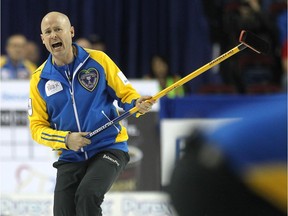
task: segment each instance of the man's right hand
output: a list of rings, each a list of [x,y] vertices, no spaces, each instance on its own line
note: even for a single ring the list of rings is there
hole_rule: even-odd
[[[77,151],[81,149],[83,147],[87,145],[91,144],[91,140],[84,137],[84,136],[88,134],[90,132],[73,132],[68,134],[67,133],[66,142],[66,147],[70,150]]]

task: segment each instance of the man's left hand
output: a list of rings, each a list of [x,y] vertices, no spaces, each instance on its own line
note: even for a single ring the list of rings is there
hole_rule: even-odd
[[[144,96],[140,97],[140,98],[136,100],[136,102],[135,106],[139,108],[139,111],[137,111],[141,114],[144,114],[148,112],[152,109],[152,106],[155,102],[156,101],[152,99],[152,96]]]

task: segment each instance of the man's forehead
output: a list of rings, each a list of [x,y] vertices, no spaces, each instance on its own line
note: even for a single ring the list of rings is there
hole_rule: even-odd
[[[48,17],[44,18],[42,22],[42,26],[53,25],[62,25],[66,23],[66,20],[64,18],[60,17],[55,17],[56,16],[52,17]]]
[[[59,13],[53,13],[46,15],[43,19],[41,25],[42,30],[46,29],[52,26],[55,27],[71,26],[69,19],[64,15]]]

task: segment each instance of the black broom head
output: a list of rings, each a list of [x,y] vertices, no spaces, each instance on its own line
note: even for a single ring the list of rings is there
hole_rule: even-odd
[[[238,40],[246,46],[258,53],[264,54],[268,54],[270,47],[269,43],[264,40],[251,32],[244,30],[242,30],[239,38],[240,39]]]

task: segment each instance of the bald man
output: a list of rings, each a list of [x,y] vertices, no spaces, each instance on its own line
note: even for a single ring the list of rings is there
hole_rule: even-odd
[[[150,96],[141,96],[132,86],[129,81],[114,62],[103,51],[85,49],[71,42],[76,33],[67,16],[58,12],[49,12],[41,21],[41,39],[50,54],[46,61],[33,73],[30,85],[29,112],[30,127],[32,138],[37,142],[58,151],[59,159],[53,165],[57,170],[57,176],[54,194],[54,216],[94,216],[102,215],[101,205],[105,194],[129,161],[128,146],[127,142],[128,138],[127,130],[122,124],[118,123],[108,128],[90,139],[83,137],[90,132],[102,126],[119,115],[113,104],[114,100],[118,100],[118,105],[127,111],[137,105],[141,114],[148,112],[154,102]]]

